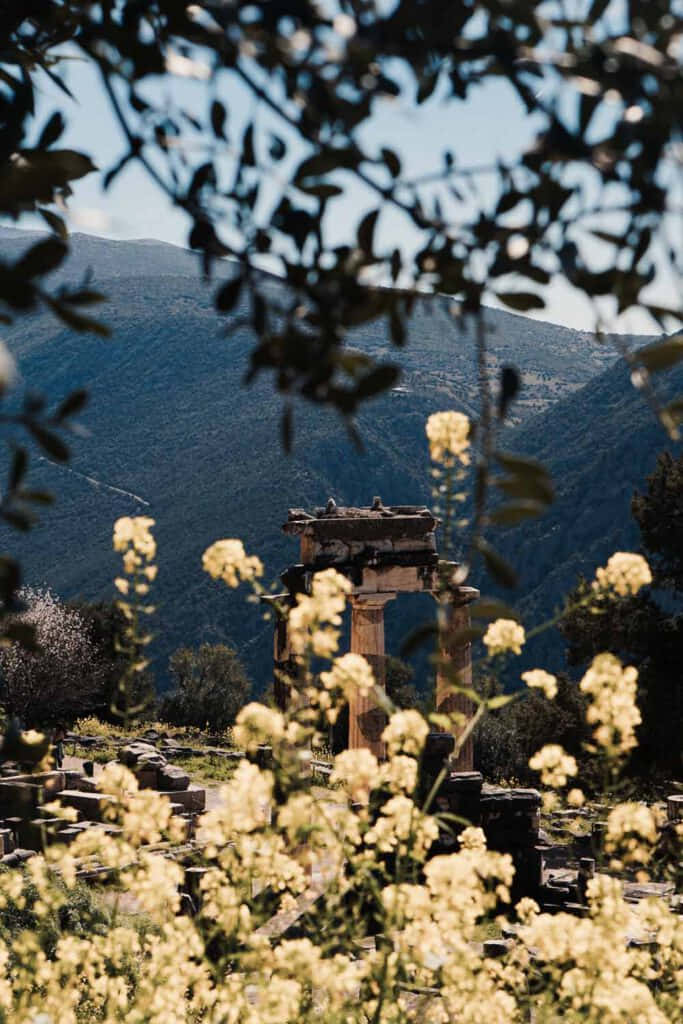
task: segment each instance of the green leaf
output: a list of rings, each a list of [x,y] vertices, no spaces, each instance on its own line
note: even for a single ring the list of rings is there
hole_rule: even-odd
[[[678,397],[663,407],[662,413],[677,424],[683,422],[683,397]]]
[[[215,301],[216,308],[221,312],[229,312],[234,308],[238,301],[243,284],[243,279],[240,275],[224,283],[216,294]]]
[[[244,133],[242,141],[242,164],[248,167],[255,166],[256,161],[255,157],[254,142],[254,125],[251,121],[247,126]]]
[[[22,500],[45,506],[50,505],[54,503],[54,496],[51,492],[38,490],[25,490],[23,489],[18,492],[18,497]]]
[[[64,130],[65,124],[62,114],[57,110],[50,118],[43,129],[37,145],[37,149],[48,149],[60,136]]]
[[[471,605],[471,613],[474,618],[483,619],[489,621],[501,618],[518,619],[518,615],[513,608],[504,602],[496,599],[484,598],[477,601]]]
[[[486,702],[487,709],[491,711],[496,710],[506,705],[516,699],[516,694],[501,694],[488,699]]]
[[[66,301],[46,297],[45,300],[58,317],[65,323],[72,328],[80,332],[91,332],[103,337],[108,337],[111,333],[109,328],[104,324],[84,315],[69,307]]]
[[[343,149],[326,149],[307,158],[299,165],[294,178],[294,183],[298,186],[307,179],[321,176],[339,168],[352,168],[358,165],[361,159],[360,154],[349,148]]]
[[[400,375],[400,369],[390,364],[385,364],[376,367],[359,380],[355,390],[358,398],[368,398],[381,392],[387,390],[395,384]]]
[[[225,139],[224,128],[226,117],[226,111],[224,105],[215,99],[211,104],[210,115],[211,124],[215,137]]]
[[[548,472],[542,463],[535,459],[515,455],[498,450],[494,452],[494,456],[499,464],[508,471],[518,476],[527,477],[544,477],[548,478]]]
[[[28,465],[28,455],[24,448],[16,448],[14,454],[8,478],[8,489],[11,491],[15,490],[20,484],[26,472]]]
[[[0,556],[0,595],[5,602],[8,602],[19,588],[21,584],[21,573],[19,563],[14,559],[8,556]]]
[[[438,626],[436,622],[425,622],[413,628],[402,643],[400,649],[400,656],[404,658],[411,654],[426,643],[432,641],[438,634]]]
[[[520,388],[520,377],[518,372],[515,367],[509,366],[504,366],[501,368],[500,383],[500,389],[498,403],[498,415],[500,420],[504,419],[510,404],[514,399],[518,393]]]
[[[598,229],[591,229],[590,233],[602,241],[617,247],[623,246],[625,240],[623,236]]]
[[[671,338],[649,344],[635,351],[633,357],[650,372],[656,372],[674,366],[683,359],[683,334],[679,334]]]
[[[50,237],[35,244],[15,265],[15,271],[18,275],[30,278],[45,274],[59,266],[63,261],[68,251],[67,247],[60,238]]]
[[[440,67],[433,71],[428,71],[422,74],[419,80],[418,88],[416,98],[416,102],[420,104],[430,97],[434,91],[438,82]]]
[[[533,309],[542,309],[545,305],[545,301],[535,293],[521,292],[499,292],[495,293],[498,299],[510,308],[524,312]]]
[[[0,508],[0,516],[6,520],[13,527],[23,532],[29,531],[34,521],[34,516],[30,514],[26,510],[7,505]]]
[[[284,408],[281,423],[281,434],[283,449],[288,455],[291,452],[293,435],[293,412],[291,404],[287,403]]]
[[[83,288],[69,293],[65,297],[66,301],[75,305],[91,305],[100,303],[106,300],[106,295],[98,291],[91,289]]]
[[[27,423],[28,428],[44,451],[53,458],[58,461],[63,462],[67,461],[69,457],[69,450],[65,443],[58,436],[41,425],[33,421]]]
[[[392,341],[397,347],[401,347],[405,344],[406,336],[405,325],[403,319],[398,311],[393,307],[389,314],[390,332]]]
[[[489,516],[490,521],[498,525],[515,525],[524,520],[530,518],[540,515],[546,510],[546,504],[532,500],[520,500],[502,505],[493,510]]]
[[[0,750],[0,761],[16,761],[22,764],[37,765],[46,755],[50,746],[50,738],[42,734],[38,734],[30,741],[25,738],[17,721],[12,719],[5,732]],[[16,628],[13,623],[12,627],[8,627],[8,631]]]
[[[308,184],[300,184],[298,187],[301,191],[309,195],[325,200],[335,197],[343,193],[343,189],[337,185],[320,182],[321,183],[314,183]]]
[[[55,421],[60,422],[69,417],[74,415],[82,410],[88,402],[88,392],[84,389],[77,389],[72,392],[61,402],[56,411],[54,417]]]
[[[399,157],[393,150],[386,148],[382,148],[381,151],[382,158],[393,179],[399,176],[401,172],[401,163]]]
[[[550,505],[554,499],[554,491],[550,478],[528,475],[522,476],[495,478],[494,484],[498,489],[511,498],[530,499]]]
[[[358,246],[365,254],[372,255],[374,233],[379,213],[378,209],[370,212],[363,217],[359,225],[357,233],[357,240]]]
[[[39,208],[39,213],[54,233],[56,235],[64,241],[66,241],[68,234],[64,220],[52,211],[44,208]]]
[[[281,160],[286,155],[286,145],[282,138],[272,133],[270,139],[269,154],[272,160],[277,161]]]
[[[512,566],[483,538],[478,538],[476,545],[477,549],[483,557],[486,567],[494,580],[509,588],[516,587],[518,578],[516,573]]]

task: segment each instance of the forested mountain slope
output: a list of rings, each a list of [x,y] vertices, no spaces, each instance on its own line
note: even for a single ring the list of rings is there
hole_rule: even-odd
[[[73,440],[73,459],[67,468],[35,460],[30,483],[52,487],[59,499],[26,538],[4,529],[1,544],[21,555],[28,581],[48,584],[65,597],[107,598],[119,565],[111,549],[111,525],[118,515],[144,512],[156,518],[160,570],[154,593],[157,603],[155,655],[159,681],[163,685],[168,654],[180,644],[227,639],[242,653],[259,683],[267,682],[271,633],[257,609],[207,578],[200,569],[201,552],[216,538],[239,535],[249,550],[261,553],[271,577],[298,556],[294,544],[279,533],[289,505],[313,506],[333,494],[338,502],[368,503],[376,493],[387,503],[429,501],[424,420],[430,412],[452,406],[474,414],[476,406],[476,370],[472,341],[449,317],[447,299],[434,313],[417,304],[405,350],[391,349],[381,324],[358,332],[355,343],[366,352],[395,359],[403,368],[401,388],[365,406],[357,421],[366,451],[360,455],[346,438],[343,424],[330,412],[296,407],[294,453],[285,457],[280,446],[281,401],[267,377],[244,389],[242,381],[252,340],[246,328],[233,326],[244,310],[220,320],[211,305],[212,288],[201,281],[194,256],[157,242],[116,242],[75,235],[72,255],[61,276],[75,281],[92,266],[94,283],[109,296],[99,315],[114,328],[109,340],[74,334],[45,312],[22,318],[5,334],[27,381],[56,400],[75,387],[87,387],[92,399],[82,418],[90,436]],[[579,470],[570,470],[573,437],[579,441],[588,419],[553,438],[530,416],[580,388],[615,358],[611,349],[582,333],[491,309],[488,315],[493,366],[514,362],[523,373],[524,386],[514,413],[521,426],[520,442],[560,460],[554,472],[583,487]],[[387,616],[390,644],[416,612],[397,605]],[[2,231],[0,245],[7,257],[28,243],[24,233]],[[600,431],[611,427],[608,412],[600,407],[593,428],[592,454],[601,451]],[[582,539],[588,552],[600,527],[599,515],[587,515]],[[551,533],[551,565],[567,548]],[[607,440],[604,455],[610,458],[614,445]],[[639,404],[637,416],[648,418],[646,407]],[[577,393],[581,416],[589,416]]]

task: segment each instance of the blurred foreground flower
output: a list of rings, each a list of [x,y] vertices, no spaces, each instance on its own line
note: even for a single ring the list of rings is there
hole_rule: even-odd
[[[470,425],[468,417],[462,413],[454,411],[436,412],[429,416],[426,425],[426,432],[429,443],[431,459],[451,466],[456,459],[464,465],[469,465]]]
[[[643,587],[652,583],[652,573],[646,560],[641,554],[626,552],[616,552],[609,559],[606,566],[596,571],[596,577],[592,585],[594,591],[601,593],[612,591],[620,597],[634,595]]]
[[[263,575],[263,565],[258,556],[247,556],[242,542],[238,539],[225,539],[214,542],[204,553],[202,559],[203,569],[214,579],[222,579],[228,586],[235,588],[243,581],[250,581]]]
[[[555,676],[541,669],[534,669],[523,673],[521,677],[529,688],[534,688],[541,689],[547,698],[553,700],[558,693],[557,680]]]
[[[483,638],[483,642],[491,656],[504,653],[509,651],[517,655],[521,653],[521,648],[525,641],[525,632],[523,627],[514,620],[501,618],[496,620],[489,625]]]

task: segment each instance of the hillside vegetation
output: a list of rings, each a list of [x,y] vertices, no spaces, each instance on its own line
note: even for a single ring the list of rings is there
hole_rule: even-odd
[[[313,506],[333,494],[339,503],[369,503],[376,493],[387,503],[430,501],[424,421],[436,409],[454,407],[475,414],[476,371],[473,341],[449,316],[447,299],[433,312],[416,305],[406,347],[398,353],[403,371],[399,389],[367,405],[357,421],[365,451],[358,453],[333,413],[297,406],[293,455],[284,456],[280,441],[281,400],[267,378],[243,388],[249,337],[239,306],[221,326],[210,303],[212,287],[201,280],[195,258],[183,250],[157,242],[114,242],[76,235],[69,259],[57,279],[77,281],[92,267],[93,283],[109,296],[100,316],[114,329],[110,340],[86,338],[59,326],[48,314],[33,314],[9,330],[9,341],[28,380],[54,398],[79,385],[88,388],[92,400],[83,417],[89,436],[75,439],[69,468],[36,460],[30,478],[56,491],[58,500],[27,539],[12,537],[29,582],[53,586],[63,597],[109,597],[117,563],[111,551],[111,526],[117,515],[143,513],[154,515],[160,551],[155,650],[158,682],[164,689],[167,656],[180,645],[227,640],[236,647],[259,687],[268,681],[271,630],[256,610],[211,584],[199,568],[202,551],[219,536],[241,536],[248,549],[260,552],[272,577],[299,556],[295,546],[279,533],[289,506]],[[493,365],[516,364],[523,375],[522,393],[512,412],[520,433],[505,443],[549,459],[561,497],[558,509],[519,540],[519,553],[534,586],[565,564],[563,587],[598,544],[613,545],[590,487],[600,489],[611,480],[610,502],[629,493],[661,442],[655,422],[617,369],[588,386],[614,390],[613,402],[630,402],[623,423],[648,422],[647,435],[634,434],[623,443],[638,447],[639,456],[606,468],[616,449],[610,430],[621,422],[599,392],[594,409],[603,409],[587,439],[583,427],[592,395],[579,390],[614,361],[613,349],[580,332],[495,310],[488,311]],[[430,611],[422,604],[405,600],[387,614],[388,644],[394,648],[410,622]],[[357,331],[357,348],[375,354],[390,347],[382,325]],[[560,530],[547,548],[551,562],[535,563],[534,530]],[[3,250],[14,253],[27,242],[25,232],[2,231]],[[538,608],[547,607],[556,591],[542,588],[537,595]],[[584,502],[592,514],[576,518],[570,506]],[[563,520],[577,527],[572,540],[563,541]],[[544,416],[558,415],[559,426],[553,435]],[[543,444],[550,436],[560,438],[552,454]]]

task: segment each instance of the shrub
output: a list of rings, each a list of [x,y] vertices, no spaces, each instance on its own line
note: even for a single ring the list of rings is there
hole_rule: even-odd
[[[202,728],[208,726],[214,731],[222,731],[232,725],[239,710],[246,703],[251,687],[251,683],[235,651],[224,644],[203,644],[197,649],[181,648],[172,655],[169,662],[170,671],[175,685],[173,690],[161,699],[159,709],[160,720],[172,724]]]
[[[549,701],[540,692],[530,691],[524,696],[485,716],[475,731],[475,767],[483,773],[487,780],[495,782],[515,780],[525,784],[536,783],[538,777],[529,767],[529,761],[533,754],[548,743],[558,743],[578,760],[586,760],[584,745],[590,738],[590,731],[585,721],[586,701],[575,683],[564,676],[559,676],[557,696]]]

